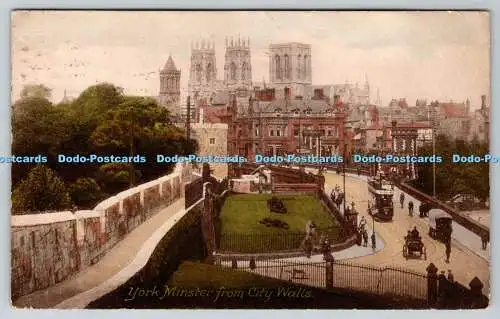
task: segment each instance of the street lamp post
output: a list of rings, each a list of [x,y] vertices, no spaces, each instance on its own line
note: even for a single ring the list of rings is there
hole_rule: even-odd
[[[432,140],[433,156],[435,156],[435,106],[432,105],[432,102],[431,105],[432,110],[431,114],[431,118],[432,134]],[[433,196],[435,199],[436,195],[436,164],[434,160],[433,165]]]

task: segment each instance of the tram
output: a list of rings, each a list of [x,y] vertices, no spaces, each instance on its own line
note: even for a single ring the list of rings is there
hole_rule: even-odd
[[[369,206],[369,213],[373,216],[375,220],[387,222],[392,220],[394,213],[393,194],[394,196],[394,185],[389,181],[384,179],[384,173],[380,170],[375,177],[369,178],[368,183],[368,190],[371,195],[374,204]]]

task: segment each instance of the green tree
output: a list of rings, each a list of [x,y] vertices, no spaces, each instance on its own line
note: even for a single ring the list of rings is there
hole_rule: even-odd
[[[35,97],[28,97],[17,101],[13,106],[12,119],[12,133],[13,137],[12,146],[12,153],[19,156],[26,155],[34,156],[39,154],[47,156],[50,162],[50,167],[57,170],[56,165],[54,160],[56,156],[64,147],[70,138],[72,130],[71,120],[68,116],[68,112],[61,108],[54,106],[47,99]],[[26,165],[12,164],[12,181],[14,185],[19,182],[33,166]]]
[[[471,154],[482,156],[488,153],[488,145],[475,139],[470,142],[462,140],[452,140],[443,134],[436,137],[436,155],[443,157],[443,163],[436,164],[436,196],[443,200],[448,200],[455,195],[462,193],[470,194],[474,195],[483,200],[489,198],[489,165],[484,163],[452,163],[452,158],[453,154],[460,154],[464,156]],[[433,164],[423,164],[418,166],[418,178],[414,183],[417,188],[429,194],[433,192]],[[432,155],[432,145],[426,145],[418,150],[420,155]]]
[[[71,204],[70,196],[66,188],[64,181],[56,175],[54,171],[43,165],[38,165],[32,169],[24,180],[22,180],[12,193],[12,210],[14,214],[28,214],[33,212],[51,210],[62,210],[70,208]]]
[[[168,122],[168,110],[159,106],[154,99],[141,97],[127,96],[119,106],[108,111],[99,125],[91,135],[91,139],[97,152],[102,153],[130,156],[141,155],[148,159],[148,163],[130,163],[129,168],[129,187],[136,184],[136,174],[130,172],[139,170],[143,179],[148,180],[164,174],[171,168],[172,164],[156,163],[156,154],[171,155],[183,155],[196,147],[186,141],[184,134],[181,130]]]
[[[94,206],[105,197],[105,195],[96,181],[92,178],[78,178],[75,183],[74,183],[69,186],[72,201],[80,208],[85,209],[90,209]]]
[[[52,96],[52,90],[44,85],[43,84],[39,84],[35,85],[31,84],[32,85],[28,85],[24,86],[20,94],[20,99],[33,98],[45,99],[49,100]]]

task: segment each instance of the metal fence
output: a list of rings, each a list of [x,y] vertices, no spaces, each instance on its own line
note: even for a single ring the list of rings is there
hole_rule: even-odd
[[[427,275],[396,267],[380,267],[369,265],[365,265],[342,261],[333,262],[333,287],[341,288],[370,293],[378,295],[389,296],[407,297],[414,299],[427,300]]]
[[[222,252],[245,253],[263,253],[295,251],[303,249],[303,243],[306,236],[306,232],[284,232],[246,234],[228,233],[221,233],[218,239],[218,251]],[[331,243],[339,242],[343,240],[343,233],[341,227],[316,229],[314,237],[317,242],[313,242],[313,246],[321,246],[320,241],[327,239]]]
[[[343,261],[336,261],[332,263],[322,262],[298,262],[283,260],[262,260],[240,261],[225,259],[216,263],[222,267],[230,268],[247,271],[264,276],[321,288],[339,288],[344,290],[388,297],[404,298],[424,301],[428,301],[427,275],[395,267],[381,267],[359,264]]]

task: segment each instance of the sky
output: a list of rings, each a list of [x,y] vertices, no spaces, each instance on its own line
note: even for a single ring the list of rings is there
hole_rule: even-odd
[[[383,105],[387,105],[392,98],[406,98],[411,106],[419,99],[462,102],[469,97],[472,109],[480,107],[482,93],[490,97],[490,27],[489,14],[485,12],[238,12],[171,12],[55,11],[18,11],[12,13],[12,100],[18,99],[23,86],[29,84],[43,84],[52,89],[54,102],[59,102],[65,94],[74,98],[87,87],[102,82],[110,82],[123,88],[127,94],[155,96],[159,90],[159,73],[170,53],[176,65],[181,71],[181,90],[187,90],[191,42],[204,38],[215,42],[218,78],[223,79],[225,37],[250,37],[253,81],[269,80],[269,59],[266,54],[271,43],[299,42],[310,44],[312,49],[312,81],[314,85],[351,83],[362,86],[367,76],[371,87],[371,100],[376,100],[378,87]]]

